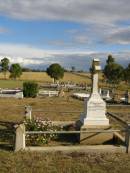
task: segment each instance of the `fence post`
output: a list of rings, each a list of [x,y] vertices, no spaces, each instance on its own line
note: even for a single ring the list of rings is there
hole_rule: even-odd
[[[127,154],[130,150],[130,123],[128,123],[126,130],[125,142],[126,146],[126,152]]]
[[[25,125],[23,124],[21,124],[17,126],[16,131],[15,145],[15,151],[18,151],[22,149],[25,149]]]
[[[32,118],[32,107],[30,106],[25,106],[25,119],[27,120],[31,120]]]

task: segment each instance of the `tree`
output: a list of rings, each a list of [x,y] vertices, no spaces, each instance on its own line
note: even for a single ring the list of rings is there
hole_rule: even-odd
[[[32,97],[33,98],[37,96],[38,90],[38,84],[34,82],[24,82],[23,85],[23,91],[24,97]]]
[[[109,55],[107,60],[106,63],[107,63],[104,69],[104,71],[103,71],[108,83],[114,84],[118,84],[123,78],[124,72],[124,70],[122,66],[116,63],[115,62],[114,58],[110,55]]]
[[[7,58],[3,58],[1,61],[1,68],[3,69],[1,69],[4,75],[5,80],[6,79],[6,75],[9,69],[9,59]]]
[[[128,82],[129,84],[130,82],[130,64],[128,64],[128,65],[124,70],[124,81]]]
[[[49,76],[54,79],[54,82],[56,82],[56,80],[60,80],[58,79],[63,78],[64,74],[64,68],[63,68],[58,64],[57,63],[50,65],[47,69],[47,71],[46,71]]]
[[[109,66],[110,64],[115,62],[115,59],[111,56],[113,55],[108,55],[108,58],[106,62]]]
[[[123,67],[120,65],[116,63],[113,63],[109,65],[106,65],[104,69],[104,73],[107,79],[108,83],[115,84],[116,84],[120,83],[123,78]]]
[[[72,72],[75,72],[76,70],[75,66],[72,66],[71,69]]]
[[[22,70],[21,66],[17,63],[16,64],[12,64],[10,70],[10,74],[11,72],[10,77],[11,78],[15,79],[20,77],[22,74]]]

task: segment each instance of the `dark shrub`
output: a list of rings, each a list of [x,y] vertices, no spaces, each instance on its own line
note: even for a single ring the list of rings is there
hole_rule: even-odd
[[[38,92],[38,84],[34,82],[24,82],[23,85],[23,91],[24,97],[36,97]]]

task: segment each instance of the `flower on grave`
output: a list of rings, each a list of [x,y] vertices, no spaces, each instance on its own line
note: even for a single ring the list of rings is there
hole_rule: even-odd
[[[48,119],[44,119],[44,120],[40,118],[36,118],[38,119],[34,119],[30,121],[31,120],[26,120],[25,125],[27,131],[46,131],[53,132],[53,131],[55,132],[62,129],[60,128],[62,127],[56,126]],[[47,134],[30,134],[26,136],[28,143],[30,140],[30,144],[33,145],[33,144],[36,145],[46,144],[52,140],[56,139],[59,136],[55,133],[51,133]]]

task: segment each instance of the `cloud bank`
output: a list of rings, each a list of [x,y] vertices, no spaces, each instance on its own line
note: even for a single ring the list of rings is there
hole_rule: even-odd
[[[91,64],[92,59],[95,58],[99,58],[101,61],[102,66],[104,66],[106,60],[109,53],[108,52],[100,53],[102,52],[77,51],[79,52],[74,51],[66,52],[64,51],[44,50],[32,47],[27,46],[29,45],[24,45],[0,44],[0,59],[1,59],[5,57],[9,58],[11,63],[19,63],[24,67],[28,67],[36,69],[43,69],[45,70],[50,64],[55,63],[59,63],[64,67],[68,69],[69,68],[70,70],[71,66],[75,66],[77,70],[83,70],[88,71]],[[118,62],[125,66],[129,64],[127,63],[130,63],[130,51],[126,52],[112,53],[116,60]]]
[[[7,17],[20,20],[29,21],[64,21],[77,22],[85,25],[85,28],[90,28],[86,31],[82,31],[85,33],[77,33],[77,36],[75,30],[71,31],[71,34],[76,36],[73,38],[73,42],[69,44],[62,41],[64,40],[52,40],[52,43],[59,45],[59,44],[66,47],[70,46],[71,47],[80,44],[88,44],[93,41],[97,41],[93,38],[96,37],[100,43],[104,42],[106,44],[121,44],[125,45],[130,44],[130,0],[72,0],[20,0],[22,1],[14,0],[13,1],[7,0],[0,0],[0,14]],[[0,33],[6,31],[2,28],[0,28]]]
[[[106,24],[111,24],[118,21],[130,19],[130,11],[129,9],[130,5],[130,1],[128,0],[108,0],[110,1],[104,0],[52,0],[24,0],[20,1],[16,0],[11,1],[9,0],[1,0],[0,3],[0,13],[1,13],[10,17],[23,20],[43,20],[41,19],[48,20],[63,20],[80,22],[84,23],[89,22]]]
[[[33,21],[60,21],[75,22],[83,26],[79,29],[72,28],[74,29],[64,31],[69,34],[66,36],[71,39],[61,40],[50,40],[49,44],[58,47],[58,46],[64,50],[43,50],[39,48],[33,47],[31,45],[21,44],[6,43],[6,44],[0,43],[0,56],[1,58],[5,56],[9,57],[12,63],[17,62],[24,66],[30,66],[34,68],[42,68],[47,66],[52,63],[57,62],[66,67],[76,66],[79,70],[83,69],[87,70],[89,68],[91,59],[92,58],[96,57],[101,59],[103,66],[109,53],[113,54],[117,60],[119,62],[125,65],[129,64],[130,55],[130,51],[126,48],[127,51],[108,52],[92,51],[81,51],[82,47],[86,50],[97,50],[96,47],[98,45],[103,46],[105,45],[109,50],[109,46],[116,45],[130,46],[130,0],[65,0],[13,0],[0,0],[0,15],[7,16],[7,18],[10,18],[28,22]],[[6,33],[8,29],[4,27],[0,26],[0,34]],[[80,51],[74,51],[74,47],[75,48],[79,48]],[[70,49],[73,49],[71,52]]]

